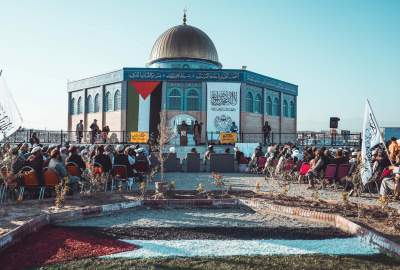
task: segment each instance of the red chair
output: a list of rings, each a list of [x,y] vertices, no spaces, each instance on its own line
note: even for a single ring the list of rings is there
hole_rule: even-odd
[[[33,190],[38,189],[40,190],[39,195],[39,201],[41,198],[42,192],[42,188],[40,185],[38,177],[36,173],[33,168],[26,166],[21,169],[22,175],[23,175],[23,179],[22,184],[19,190],[19,195],[18,200],[23,200],[24,193],[25,189],[28,189]]]
[[[303,161],[302,160],[298,160],[295,165],[293,169],[295,172],[299,172],[301,167],[303,163]]]
[[[384,168],[384,169],[381,174],[380,179],[380,180],[384,180],[382,179],[389,177],[392,173],[392,171],[388,168]]]
[[[324,175],[324,179],[327,179],[332,181],[334,180],[336,176],[337,166],[336,164],[328,164],[325,170]]]
[[[72,162],[68,162],[66,165],[68,175],[72,176],[81,177],[82,173],[82,171],[81,169],[76,163]]]
[[[113,167],[111,173],[112,178],[111,191],[113,191],[114,187],[114,183],[116,179],[120,180],[121,181],[127,181],[128,179],[128,174],[127,167],[124,165],[113,165]]]
[[[350,164],[341,164],[338,166],[336,178],[338,181],[344,177],[348,176],[350,168]]]
[[[292,160],[290,160],[286,162],[284,166],[284,170],[287,171],[289,171],[293,169],[295,165],[294,161]]]
[[[102,165],[98,163],[94,163],[92,167],[91,165],[92,172],[94,176],[100,176],[104,173],[104,169]]]
[[[137,161],[133,166],[135,170],[139,173],[147,173],[149,169],[149,166],[147,162],[145,161]]]
[[[263,156],[261,156],[260,158],[259,156],[257,163],[258,171],[262,171],[264,168],[267,161],[267,158]]]
[[[45,186],[43,187],[42,188],[42,197],[43,199],[44,195],[45,188],[55,189],[55,185],[56,187],[60,182],[60,178],[58,174],[55,170],[47,168],[45,168],[44,173],[44,182]]]
[[[304,162],[303,164],[302,162],[302,166],[301,164],[299,175],[304,176],[308,173],[311,168],[310,164],[306,162]]]

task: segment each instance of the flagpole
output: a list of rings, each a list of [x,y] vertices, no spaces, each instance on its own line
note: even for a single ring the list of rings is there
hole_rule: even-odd
[[[390,154],[387,148],[386,143],[384,139],[380,128],[379,125],[378,121],[377,121],[372,107],[368,99],[367,98],[367,102],[370,108],[372,115],[373,119],[377,125],[378,130],[379,134],[380,137],[383,142],[384,147],[387,154],[389,160],[392,166],[394,166],[394,165],[391,159],[390,158]]]

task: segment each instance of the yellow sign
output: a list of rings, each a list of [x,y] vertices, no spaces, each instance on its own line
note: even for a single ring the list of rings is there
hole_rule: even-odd
[[[130,141],[132,143],[147,143],[149,139],[149,135],[148,132],[131,132]]]
[[[223,144],[233,144],[237,142],[237,133],[229,133],[221,132],[220,135],[220,143]]]

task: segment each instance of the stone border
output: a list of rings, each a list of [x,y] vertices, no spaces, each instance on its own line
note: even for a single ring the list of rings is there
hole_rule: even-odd
[[[8,232],[0,237],[0,252],[10,246],[19,241],[29,234],[38,230],[47,225],[64,221],[78,219],[90,216],[102,215],[105,214],[126,209],[138,207],[143,205],[143,200],[134,200],[136,201],[124,202],[110,204],[99,206],[90,206],[75,210],[69,210],[56,213],[48,213],[40,215],[31,219],[20,226]]]
[[[339,215],[306,210],[299,208],[271,204],[264,201],[259,201],[239,199],[239,204],[253,209],[258,211],[263,210],[267,210],[282,215],[288,216],[294,218],[305,218],[311,220],[328,224],[350,234],[358,236],[365,242],[376,247],[384,253],[396,257],[400,257],[400,244],[399,244],[388,239],[373,231],[363,227]]]

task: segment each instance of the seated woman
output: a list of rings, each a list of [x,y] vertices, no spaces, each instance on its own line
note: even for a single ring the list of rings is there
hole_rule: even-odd
[[[400,168],[398,167],[393,167],[393,174],[389,177],[383,179],[382,182],[380,189],[379,194],[382,197],[386,197],[389,195],[394,195],[396,200],[397,198],[398,200],[400,193]]]
[[[308,178],[309,185],[308,189],[314,189],[315,185],[315,179],[320,177],[322,175],[325,164],[324,152],[322,150],[318,150],[320,151],[317,151],[317,155],[314,160],[313,164],[310,169],[310,170],[306,175],[307,180]]]

